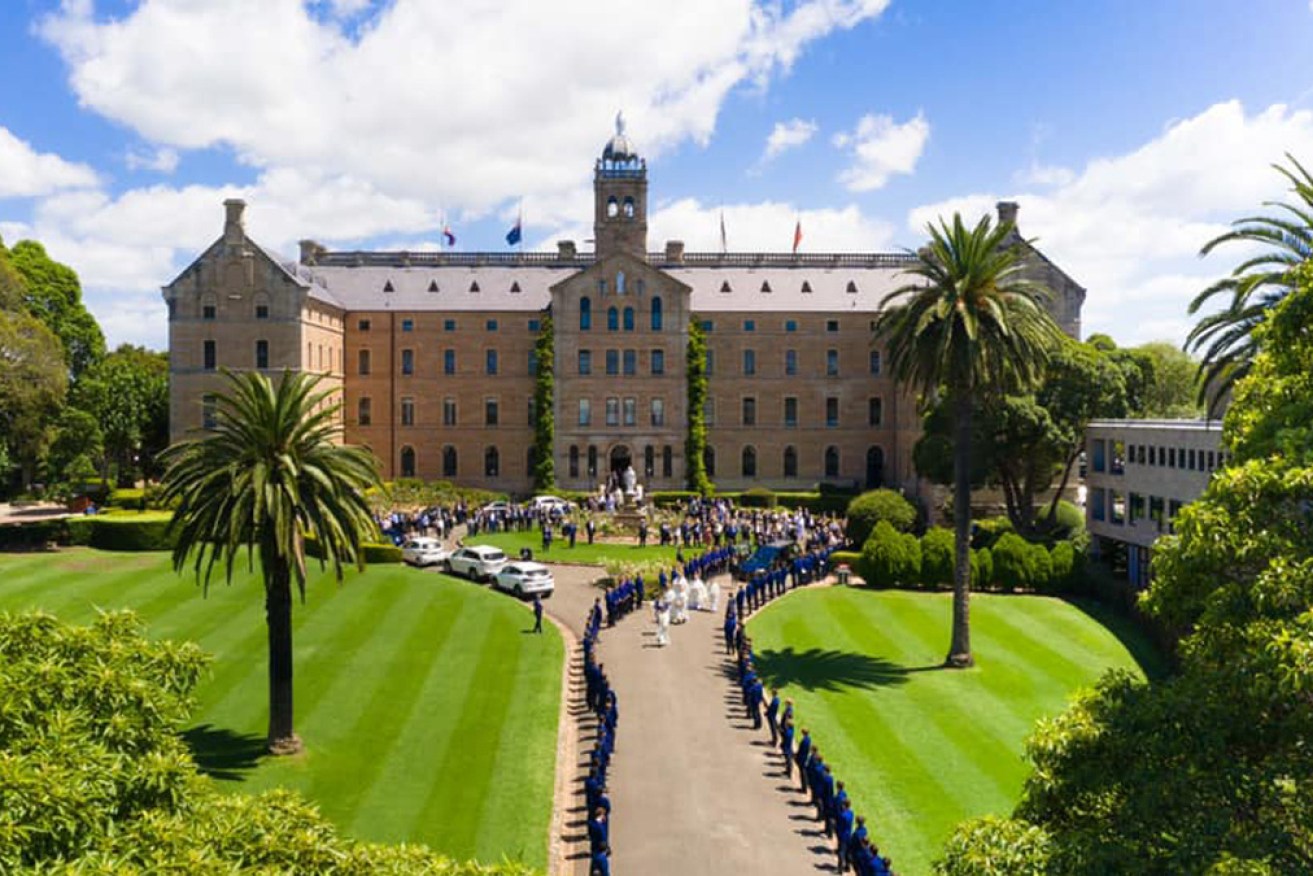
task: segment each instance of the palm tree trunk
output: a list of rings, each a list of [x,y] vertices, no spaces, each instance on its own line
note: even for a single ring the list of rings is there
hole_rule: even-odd
[[[970,476],[972,413],[972,400],[968,391],[962,390],[954,394],[954,497],[955,543],[954,585],[951,646],[946,661],[947,667],[964,668],[974,665],[970,645],[969,610],[971,517],[970,512],[971,491]]]
[[[275,559],[266,565],[266,618],[268,630],[269,706],[269,719],[267,745],[269,752],[276,755],[293,754],[301,751],[302,745],[293,728],[293,691],[291,570],[284,560]]]

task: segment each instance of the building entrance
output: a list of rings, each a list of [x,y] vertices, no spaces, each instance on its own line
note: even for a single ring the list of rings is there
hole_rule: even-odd
[[[624,445],[617,445],[611,450],[610,457],[610,470],[614,475],[618,476],[622,475],[632,464],[632,460],[630,449]]]

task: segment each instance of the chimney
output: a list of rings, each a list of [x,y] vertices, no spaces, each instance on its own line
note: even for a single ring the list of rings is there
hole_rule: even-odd
[[[316,241],[308,239],[304,239],[299,242],[300,253],[299,260],[302,265],[315,265],[319,256],[326,251],[324,247]]]
[[[677,240],[667,240],[665,247],[665,262],[673,264],[682,264],[684,260],[684,242]]]
[[[1019,206],[1016,202],[1010,201],[999,201],[997,205],[998,220],[1000,225],[1011,223],[1016,229]]]
[[[246,204],[243,199],[228,199],[224,201],[225,214],[224,237],[225,243],[231,245],[239,245],[244,239],[243,215]]]
[[[557,242],[558,248],[558,252],[557,257],[559,261],[574,261],[577,257],[576,243],[572,240],[560,240]]]

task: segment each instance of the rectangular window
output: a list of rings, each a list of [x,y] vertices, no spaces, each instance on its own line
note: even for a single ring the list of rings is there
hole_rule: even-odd
[[[878,376],[881,372],[881,352],[872,350],[869,354],[869,371],[872,376]]]
[[[449,397],[443,399],[443,425],[449,427],[456,426],[458,422],[457,415],[457,404],[454,398]]]
[[[607,376],[617,376],[619,373],[619,351],[615,350],[607,350],[605,354],[606,372]]]
[[[498,329],[498,323],[496,319],[488,319],[485,324],[486,331],[491,332],[496,332]]]
[[[487,350],[485,354],[485,368],[486,374],[492,376],[497,374],[498,370],[498,355],[496,350]]]
[[[797,328],[797,322],[794,320],[787,320],[785,323],[785,331],[791,333],[796,332]]]
[[[709,320],[705,320],[701,322],[701,328],[704,332],[709,333],[714,330],[714,322]]]
[[[1163,532],[1164,526],[1164,501],[1162,497],[1156,496],[1150,496],[1148,506],[1149,508],[1148,513],[1149,519],[1157,532]]]
[[[583,426],[587,426],[591,425],[591,403],[589,399],[580,399],[578,403],[578,425]]]
[[[619,398],[607,398],[605,401],[605,424],[608,426],[619,426]]]
[[[401,374],[405,376],[413,375],[414,371],[414,351],[410,349],[403,349],[401,359]]]
[[[1213,471],[1215,468],[1215,452],[1210,450],[1211,451],[1207,451],[1207,471]]]
[[[1151,444],[1148,448],[1148,464],[1151,466],[1155,466],[1158,464],[1157,459],[1157,447]]]
[[[1106,443],[1105,439],[1095,439],[1092,443],[1092,471],[1101,473],[1106,471]]]
[[[623,373],[627,376],[632,376],[636,375],[637,365],[636,350],[625,350],[623,354]]]
[[[531,394],[527,399],[527,422],[531,429],[536,427],[538,422],[537,404],[534,398]]]
[[[211,430],[217,427],[217,423],[216,413],[217,407],[217,402],[215,396],[206,394],[202,400],[202,427],[207,430]]]
[[[258,320],[267,320],[269,317],[269,306],[264,304],[258,304],[255,309],[255,318]]]
[[[868,425],[873,426],[878,426],[882,425],[882,399],[878,397],[873,397],[868,399]]]
[[[258,369],[269,369],[269,345],[267,340],[257,340],[255,347],[255,367]]]
[[[401,400],[401,426],[413,426],[415,419],[415,407],[413,398],[406,397]]]
[[[414,328],[414,323],[413,319],[402,319],[402,332],[413,332]]]
[[[839,372],[839,352],[835,349],[829,349],[826,353],[826,374],[831,377],[838,376]]]
[[[216,342],[212,340],[205,340],[203,346],[203,369],[209,371],[215,370],[217,357],[216,346]]]
[[[1194,470],[1196,466],[1196,454],[1194,449],[1191,447],[1188,451],[1188,460],[1187,469]]]
[[[541,328],[540,320],[536,319],[528,319],[527,329],[531,332],[538,332]]]
[[[705,359],[705,373],[709,378],[714,372],[714,365],[715,359],[713,350],[707,348]]]
[[[447,375],[454,375],[456,372],[456,351],[453,349],[446,349],[443,353],[443,372]]]
[[[456,331],[457,325],[456,320],[452,319],[446,319],[443,323],[443,331],[452,332]]]
[[[1109,490],[1109,522],[1116,525],[1124,525],[1126,516],[1126,505],[1124,493],[1114,490]]]
[[[743,332],[755,332],[755,320],[748,319],[743,321]]]
[[[370,331],[371,323],[369,319],[359,319],[358,322],[358,330],[362,332]]]
[[[586,376],[591,374],[591,350],[578,350],[578,374],[582,376]]]
[[[358,374],[365,377],[371,373],[371,356],[369,350],[360,350],[358,353]]]
[[[371,425],[372,419],[372,406],[370,397],[361,397],[358,401],[358,412],[357,421],[360,426],[367,426]]]
[[[798,367],[797,356],[797,351],[791,349],[785,351],[785,376],[793,376],[797,374]]]
[[[746,397],[742,399],[742,425],[747,427],[756,425],[756,399],[753,397]]]
[[[669,478],[673,476],[673,453],[670,445],[664,445],[662,453],[662,477]]]
[[[798,401],[796,397],[787,397],[784,399],[783,412],[784,426],[787,428],[796,428],[797,424]]]
[[[633,398],[625,398],[623,401],[623,425],[628,426],[632,426],[636,425],[636,400]]]
[[[830,428],[836,428],[839,424],[839,398],[831,396],[826,398],[825,408],[826,426]]]
[[[704,424],[709,427],[715,424],[715,406],[714,399],[708,397],[705,401],[703,407]]]
[[[485,399],[485,426],[497,426],[499,423],[499,414],[498,401],[495,399]]]
[[[660,375],[664,374],[664,350],[658,349],[651,351],[650,362],[650,366],[651,374],[656,375]]]
[[[664,400],[659,398],[652,398],[650,404],[651,426],[664,426]]]
[[[1091,516],[1094,521],[1105,521],[1107,516],[1106,508],[1107,502],[1107,492],[1105,488],[1098,487],[1092,490],[1089,498],[1091,505]]]
[[[531,376],[536,376],[538,372],[538,356],[536,350],[532,349],[528,351],[527,362],[527,373]]]
[[[202,319],[207,320],[214,320],[216,317],[216,306],[212,304],[206,304],[202,306]]]
[[[826,332],[831,333],[835,333],[839,331],[839,324],[838,320],[826,320]]]
[[[756,367],[755,350],[748,349],[743,351],[743,372],[745,376],[750,376],[755,375]]]
[[[1146,512],[1146,506],[1145,497],[1141,494],[1133,492],[1129,494],[1129,520],[1133,526],[1137,521],[1145,518]]]

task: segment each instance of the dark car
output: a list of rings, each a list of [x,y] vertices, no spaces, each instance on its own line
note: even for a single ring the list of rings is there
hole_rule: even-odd
[[[787,560],[791,558],[793,542],[781,540],[760,546],[744,561],[739,565],[738,576],[740,580],[747,580],[757,572],[769,570],[777,560]]]

